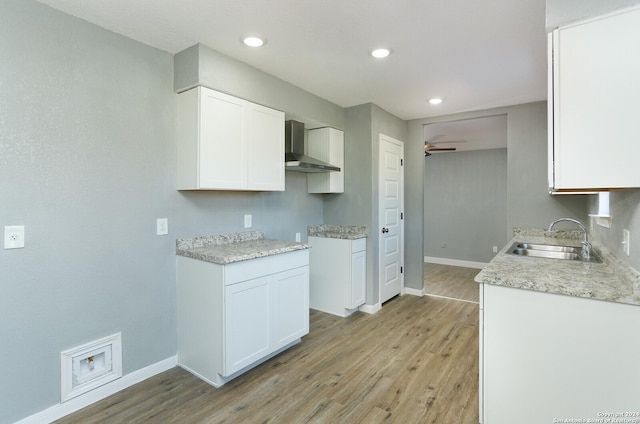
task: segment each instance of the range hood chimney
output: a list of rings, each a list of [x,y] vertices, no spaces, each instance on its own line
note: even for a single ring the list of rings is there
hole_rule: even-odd
[[[340,171],[340,168],[310,157],[304,154],[304,123],[292,120],[285,121],[285,170],[289,171],[304,172],[308,173],[319,172]]]

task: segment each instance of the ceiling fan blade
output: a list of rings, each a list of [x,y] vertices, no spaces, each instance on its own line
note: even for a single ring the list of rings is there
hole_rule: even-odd
[[[434,135],[428,138],[425,142],[426,143],[433,143],[434,141],[439,139],[445,136],[445,134],[437,134],[439,135]]]
[[[431,152],[438,151],[455,151],[458,149],[454,148],[428,148],[430,149],[426,149]]]
[[[469,141],[467,140],[445,140],[447,141],[442,141],[430,143],[436,145],[440,144],[457,143],[465,143]]]

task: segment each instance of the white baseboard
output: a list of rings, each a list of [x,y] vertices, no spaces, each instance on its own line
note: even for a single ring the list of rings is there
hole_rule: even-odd
[[[470,268],[474,268],[481,269],[485,267],[488,263],[477,262],[460,260],[444,258],[432,257],[424,256],[424,263],[430,263],[456,266]]]
[[[405,286],[404,292],[405,294],[422,297],[423,295],[424,297],[424,288],[422,289],[417,289],[406,287]]]
[[[173,356],[146,367],[133,372],[84,394],[78,396],[66,402],[57,404],[40,412],[25,418],[14,424],[39,424],[52,422],[92,404],[109,396],[127,388],[162,372],[169,370],[177,365],[177,356]]]
[[[427,293],[425,296],[430,297],[445,299],[450,300],[460,301],[468,303],[477,304],[479,304],[479,302],[462,299],[445,296],[436,295]]]
[[[377,303],[373,305],[366,305],[368,304],[363,305],[358,308],[361,311],[369,314],[373,314],[377,312],[381,309],[381,303]]]

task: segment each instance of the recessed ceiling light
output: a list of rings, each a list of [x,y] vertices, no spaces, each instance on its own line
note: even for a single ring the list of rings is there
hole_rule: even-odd
[[[433,105],[437,105],[441,103],[442,103],[443,99],[441,98],[436,98],[438,97],[429,99],[429,103]]]
[[[388,49],[384,48],[378,48],[380,49],[376,49],[371,52],[371,55],[376,58],[384,58],[390,55],[391,53],[392,52]]]
[[[250,47],[260,47],[266,44],[266,39],[263,37],[257,34],[249,34],[242,37],[242,42],[246,45]]]

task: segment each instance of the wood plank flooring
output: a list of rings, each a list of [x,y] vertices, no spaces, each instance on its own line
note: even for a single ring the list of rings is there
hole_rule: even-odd
[[[175,368],[140,383],[62,419],[58,423],[212,423],[401,423],[478,424],[478,305],[440,298],[405,295],[387,302],[380,311],[372,315],[359,312],[348,318],[341,318],[311,310],[311,330],[301,343],[216,390],[180,368]]]
[[[440,296],[472,302],[479,303],[479,286],[473,279],[480,271],[480,269],[460,267],[448,265],[424,263],[424,286],[426,294]]]

